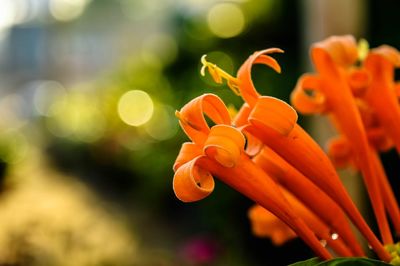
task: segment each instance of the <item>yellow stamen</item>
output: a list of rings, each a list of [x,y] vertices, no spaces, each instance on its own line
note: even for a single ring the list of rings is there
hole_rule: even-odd
[[[358,42],[357,46],[358,54],[358,58],[362,63],[367,56],[369,52],[369,45],[368,41],[364,39],[360,39]]]
[[[236,95],[240,96],[239,84],[239,80],[226,72],[217,66],[217,65],[207,61],[206,59],[206,55],[203,55],[201,58],[202,67],[200,72],[202,76],[206,76],[205,75],[206,68],[213,79],[217,84],[222,84],[224,79],[226,80],[228,86]]]

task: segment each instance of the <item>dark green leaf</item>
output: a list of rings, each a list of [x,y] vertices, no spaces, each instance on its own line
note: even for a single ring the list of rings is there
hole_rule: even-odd
[[[312,266],[317,265],[321,262],[319,258],[313,258],[303,261],[297,262],[293,264],[288,265],[290,266]]]
[[[365,258],[338,258],[327,261],[321,261],[317,258],[313,258],[308,260],[299,262],[289,265],[290,266],[390,266],[390,264],[385,263],[381,261]]]

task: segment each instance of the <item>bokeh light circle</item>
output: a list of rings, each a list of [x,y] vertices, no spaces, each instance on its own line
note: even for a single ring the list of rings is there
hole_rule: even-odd
[[[147,124],[145,125],[145,129],[148,134],[153,138],[160,141],[168,139],[172,137],[177,133],[178,129],[175,115],[174,114],[174,110],[171,106],[165,105],[160,105],[154,110],[154,114]]]
[[[50,0],[49,7],[51,15],[57,20],[62,21],[69,21],[78,18],[83,12],[88,2],[87,0]]]
[[[154,105],[152,100],[150,96],[146,92],[139,90],[131,90],[122,95],[118,103],[118,114],[122,121],[129,125],[134,126],[139,126],[144,124],[148,122],[151,118],[153,114],[154,109]]]
[[[230,38],[239,35],[243,31],[245,24],[245,19],[244,15],[242,11],[236,4],[230,3],[222,3],[214,5],[208,12],[207,19],[208,25],[212,33],[221,38]]]

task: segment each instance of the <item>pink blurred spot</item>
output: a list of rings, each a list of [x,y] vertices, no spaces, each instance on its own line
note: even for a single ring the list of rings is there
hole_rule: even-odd
[[[194,264],[207,264],[212,262],[216,260],[218,256],[221,252],[221,248],[219,244],[213,239],[206,237],[200,236],[202,237],[194,237],[190,239],[183,244],[180,249],[179,254],[183,259],[189,263]]]

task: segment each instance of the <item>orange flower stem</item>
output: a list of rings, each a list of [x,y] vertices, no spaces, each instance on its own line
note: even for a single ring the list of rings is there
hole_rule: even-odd
[[[393,243],[393,239],[391,233],[387,217],[385,211],[382,192],[380,189],[381,180],[382,176],[378,173],[373,161],[373,153],[368,143],[367,135],[363,129],[363,127],[355,126],[360,123],[362,126],[361,118],[358,116],[353,119],[349,119],[351,111],[351,107],[344,109],[345,108],[335,109],[336,112],[333,114],[334,120],[339,125],[341,130],[350,141],[353,152],[356,165],[362,173],[363,178],[377,222],[383,243],[388,244]],[[355,120],[359,123],[354,123]]]
[[[380,258],[385,261],[390,261],[391,257],[369,227],[346,191],[328,157],[314,141],[297,123],[288,136],[284,136],[269,128],[264,126],[259,122],[253,120],[253,126],[246,127],[245,130],[259,139],[266,145],[272,148],[278,154],[301,172],[339,204],[354,224],[368,241],[371,246]]]
[[[319,216],[315,214],[304,204],[300,201],[291,193],[282,187],[282,191],[285,197],[296,212],[306,223],[309,227],[313,229],[318,238],[321,239],[321,243],[324,243],[326,240],[326,243],[337,255],[346,257],[351,256],[362,256],[353,254],[351,250],[345,242],[343,238],[338,236],[337,234],[333,234],[331,229]]]
[[[198,159],[198,165],[203,168],[206,169],[223,182],[255,202],[259,204],[271,212],[287,224],[291,228],[306,242],[321,259],[327,260],[333,257],[321,244],[309,227],[293,211],[276,184],[262,169],[258,167],[249,159],[247,155],[242,154],[235,167],[230,168],[224,167],[213,160],[206,158]]]
[[[347,219],[341,208],[328,196],[299,171],[288,163],[271,149],[267,147],[262,148],[264,149],[252,160],[268,174],[272,177],[275,178],[278,183],[296,196],[301,201],[312,210],[314,214],[327,224],[331,230],[331,234],[337,233],[350,248],[355,256],[365,256],[365,255],[354,234],[352,231]]]
[[[296,212],[306,223],[315,233],[322,243],[325,241],[328,246],[332,248],[335,253],[341,256],[361,256],[359,255],[354,255],[349,248],[344,242],[342,237],[338,239],[338,235],[334,235],[331,229],[319,216],[315,214],[304,204],[295,197],[292,193],[288,192],[285,188],[281,187],[281,189],[285,197]],[[314,191],[310,191],[311,194]]]

